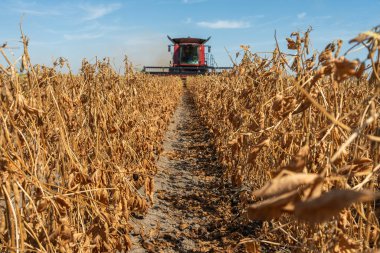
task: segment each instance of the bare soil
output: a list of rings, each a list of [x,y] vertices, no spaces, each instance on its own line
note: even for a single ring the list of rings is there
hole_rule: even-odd
[[[131,253],[154,252],[225,252],[233,247],[241,239],[249,235],[253,236],[254,224],[239,224],[238,196],[239,192],[223,182],[222,177],[223,171],[218,165],[210,134],[201,121],[189,91],[185,90],[183,97],[174,115],[165,137],[163,145],[164,150],[157,163],[159,169],[155,177],[155,203],[143,217],[133,217],[134,230],[132,236],[134,245]]]

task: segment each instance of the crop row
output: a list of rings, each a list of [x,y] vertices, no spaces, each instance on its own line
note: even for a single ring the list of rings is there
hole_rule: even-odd
[[[353,38],[354,48],[363,44],[368,50],[368,57],[364,61],[350,60],[340,55],[341,40],[331,43],[319,54],[309,52],[309,30],[304,33],[293,33],[287,38],[289,53],[283,53],[277,45],[270,58],[264,58],[251,52],[248,47],[242,46],[244,53],[243,60],[231,73],[191,78],[188,83],[202,118],[212,133],[219,161],[225,170],[222,181],[239,190],[240,222],[263,221],[261,228],[240,242],[250,252],[271,247],[279,250],[309,252],[350,252],[378,247],[379,241],[379,215],[376,210],[379,184],[377,174],[380,168],[380,142],[379,97],[380,90],[379,65],[380,40],[379,27]]]
[[[134,72],[126,62],[126,75],[120,75],[113,70],[107,60],[101,61],[91,64],[84,60],[80,72],[74,76],[70,70],[65,75],[58,70],[59,67],[70,67],[64,59],[59,59],[53,68],[31,65],[26,44],[26,39],[23,35],[25,49],[21,64],[21,73],[14,65],[0,66],[0,225],[0,251],[21,252],[124,252],[131,248],[129,233],[131,229],[130,214],[135,213],[144,214],[153,202],[155,163],[156,156],[160,153],[163,135],[181,94],[182,84],[180,79],[172,77],[153,77]],[[7,61],[7,49],[3,47],[1,51]]]

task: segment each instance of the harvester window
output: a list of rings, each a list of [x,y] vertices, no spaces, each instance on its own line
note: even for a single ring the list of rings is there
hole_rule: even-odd
[[[181,47],[180,54],[181,63],[188,64],[198,64],[199,59],[198,58],[198,46],[190,45],[186,45]]]

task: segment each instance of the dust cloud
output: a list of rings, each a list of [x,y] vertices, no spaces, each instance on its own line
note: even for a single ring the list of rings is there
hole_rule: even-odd
[[[168,45],[171,43],[167,39],[165,35],[159,36],[150,36],[142,37],[136,40],[127,41],[124,54],[128,56],[128,58],[137,69],[141,69],[145,66],[169,66],[172,57],[172,53],[168,52]]]

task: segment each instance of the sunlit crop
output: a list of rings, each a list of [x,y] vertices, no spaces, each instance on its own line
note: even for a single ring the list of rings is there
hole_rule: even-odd
[[[240,190],[240,222],[264,221],[257,238],[246,238],[241,241],[249,252],[255,252],[261,248],[272,247],[291,251],[314,252],[356,252],[379,244],[379,222],[376,210],[378,194],[378,172],[380,168],[380,143],[379,97],[380,87],[379,68],[379,28],[361,34],[351,41],[355,49],[363,45],[369,55],[365,61],[349,60],[340,53],[342,41],[331,42],[322,53],[312,53],[309,47],[309,30],[304,33],[293,33],[286,39],[290,53],[283,53],[277,45],[270,58],[263,58],[243,46],[244,56],[241,64],[235,67],[232,73],[192,78],[188,82],[202,118],[213,134],[213,141],[216,147],[219,161],[225,169],[223,181]]]
[[[106,60],[91,64],[84,59],[79,74],[61,74],[58,69],[68,64],[62,59],[57,60],[55,69],[31,64],[27,47],[27,39],[23,37],[25,49],[22,59],[21,72],[9,61],[9,66],[0,66],[0,185],[0,252],[114,252],[123,252],[131,248],[129,233],[131,227],[129,218],[132,213],[144,214],[153,201],[154,175],[156,171],[155,160],[161,149],[161,141],[165,130],[181,94],[182,84],[180,79],[173,77],[160,78],[147,76],[133,71],[126,61],[126,75],[118,75]],[[9,60],[6,47],[1,47],[0,51],[5,59]]]
[[[229,72],[188,78],[186,83],[194,100],[201,120],[209,129],[223,176],[218,187],[230,187],[235,195],[210,204],[229,206],[223,200],[238,197],[238,215],[223,228],[223,235],[228,234],[228,226],[257,222],[257,230],[237,240],[228,248],[228,252],[256,252],[270,250],[293,252],[354,252],[377,248],[380,236],[379,213],[377,209],[379,194],[378,173],[380,169],[380,26],[361,34],[350,42],[353,46],[347,53],[361,48],[368,56],[363,60],[351,60],[341,52],[342,40],[329,43],[321,53],[311,51],[309,37],[310,31],[292,33],[287,40],[288,54],[277,45],[269,57],[259,56],[243,45],[243,60]],[[161,77],[135,72],[126,58],[123,76],[115,71],[107,59],[93,63],[83,60],[81,69],[75,75],[64,58],[57,59],[53,67],[32,65],[28,50],[28,39],[22,34],[24,51],[19,61],[14,62],[9,59],[10,52],[6,45],[0,46],[0,52],[6,64],[0,68],[0,251],[19,252],[127,252],[132,246],[130,235],[133,225],[132,214],[143,218],[154,202],[154,178],[157,172],[156,161],[161,153],[164,134],[182,94],[183,86],[180,77]]]

